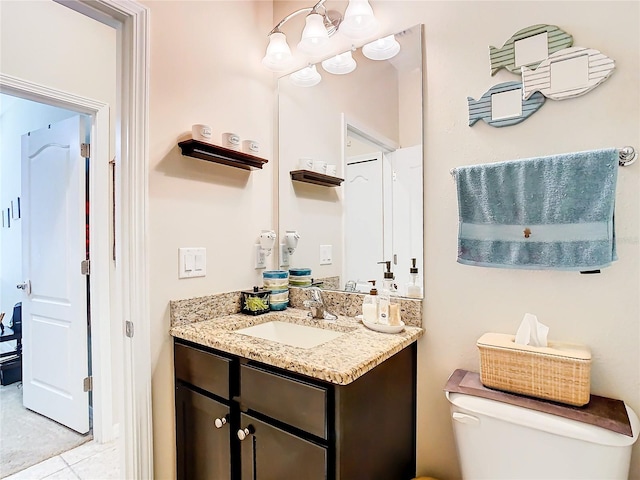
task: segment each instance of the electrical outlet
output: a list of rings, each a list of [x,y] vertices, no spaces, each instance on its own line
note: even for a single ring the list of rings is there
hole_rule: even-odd
[[[281,244],[280,247],[280,266],[289,266],[290,260],[290,256],[287,248],[285,244]]]
[[[332,264],[332,245],[320,245],[320,265],[328,265]]]
[[[255,245],[255,269],[261,269],[266,268],[266,256],[261,248],[262,247],[259,244]]]

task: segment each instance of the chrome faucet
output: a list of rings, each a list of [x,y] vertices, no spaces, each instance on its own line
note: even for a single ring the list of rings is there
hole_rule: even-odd
[[[303,302],[303,305],[308,308],[310,308],[312,318],[317,319],[322,319],[330,321],[335,321],[337,318],[337,316],[331,313],[326,309],[322,296],[320,288],[316,287],[310,287],[306,289],[310,292],[310,299]]]

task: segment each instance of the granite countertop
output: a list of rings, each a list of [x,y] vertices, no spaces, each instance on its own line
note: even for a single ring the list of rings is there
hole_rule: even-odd
[[[345,385],[350,383],[421,337],[425,331],[421,328],[407,325],[402,332],[394,334],[382,333],[368,329],[358,320],[351,317],[341,316],[334,322],[309,318],[307,310],[289,308],[281,312],[272,312],[256,316],[249,316],[242,314],[232,314],[198,322],[173,326],[169,332],[172,336],[276,367],[340,385]],[[235,330],[270,321],[281,321],[345,332],[342,336],[312,348],[300,348],[237,333]]]

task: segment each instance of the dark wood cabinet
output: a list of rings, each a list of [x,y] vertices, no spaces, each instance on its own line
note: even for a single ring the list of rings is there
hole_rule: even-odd
[[[177,437],[182,440],[178,443],[177,456],[178,479],[204,479],[231,480],[232,450],[233,441],[230,428],[230,407],[225,405],[179,383],[176,387],[176,419]]]
[[[415,476],[416,368],[416,343],[407,347],[348,385],[336,385],[176,339],[175,344],[176,399],[176,436],[178,479],[263,480],[303,479],[314,480],[409,480]]]

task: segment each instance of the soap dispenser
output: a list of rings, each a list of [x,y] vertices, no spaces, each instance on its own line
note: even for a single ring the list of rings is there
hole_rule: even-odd
[[[372,283],[372,287],[370,290],[369,294],[364,297],[362,309],[363,319],[364,323],[378,323],[378,292],[375,286],[376,280],[371,280],[368,282]]]
[[[393,287],[393,281],[394,277],[391,271],[391,262],[389,261],[377,262],[386,265],[386,270],[383,276],[383,285],[379,295],[378,312],[378,323],[386,325],[390,325],[390,314],[391,294]]]
[[[412,258],[412,266],[410,269],[410,280],[407,284],[406,288],[407,296],[414,298],[422,298],[422,284],[421,280],[419,276],[418,269],[416,266],[416,258]]]

